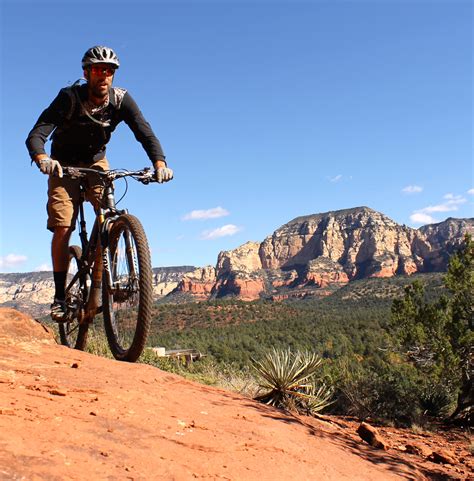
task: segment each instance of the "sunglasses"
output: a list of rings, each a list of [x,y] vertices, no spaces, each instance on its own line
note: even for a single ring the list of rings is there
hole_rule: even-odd
[[[107,67],[95,66],[94,65],[90,67],[90,72],[96,75],[100,75],[113,76],[115,72],[115,69],[111,67]]]

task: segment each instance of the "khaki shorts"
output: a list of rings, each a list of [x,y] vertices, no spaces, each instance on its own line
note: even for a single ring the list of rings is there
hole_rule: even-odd
[[[78,213],[80,194],[79,180],[75,179],[54,177],[50,176],[48,182],[48,198],[47,209],[48,215],[47,228],[53,232],[55,227],[70,227],[74,230]],[[98,208],[103,189],[98,175],[90,174],[85,180],[87,185],[86,196],[86,200],[92,203],[94,210]],[[109,170],[109,164],[106,158],[104,158],[87,167],[99,170]]]

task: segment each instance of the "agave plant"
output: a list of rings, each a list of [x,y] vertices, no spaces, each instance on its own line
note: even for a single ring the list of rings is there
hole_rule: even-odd
[[[331,403],[332,390],[323,384],[317,388],[315,380],[316,374],[322,361],[315,353],[301,352],[292,353],[290,349],[280,350],[273,349],[266,354],[261,361],[253,361],[255,369],[260,379],[259,387],[263,393],[256,396],[255,400],[277,407],[313,414],[321,410]]]

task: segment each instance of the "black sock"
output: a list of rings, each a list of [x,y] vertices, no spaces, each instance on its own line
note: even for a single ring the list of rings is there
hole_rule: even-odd
[[[55,299],[63,301],[65,300],[65,285],[67,274],[66,270],[63,272],[53,272],[55,288]]]

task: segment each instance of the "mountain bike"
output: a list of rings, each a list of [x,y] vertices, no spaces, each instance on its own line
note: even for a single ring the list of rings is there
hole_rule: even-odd
[[[109,346],[114,357],[119,360],[133,362],[139,358],[145,346],[151,322],[152,302],[152,272],[149,247],[145,232],[138,218],[123,210],[117,209],[114,193],[114,180],[124,179],[127,186],[128,176],[144,184],[155,182],[151,168],[146,168],[139,171],[117,170],[101,171],[87,168],[65,167],[63,175],[78,180],[80,184],[80,198],[78,218],[81,246],[74,245],[69,247],[69,264],[66,285],[66,310],[65,321],[58,324],[61,343],[69,347],[84,350],[86,346],[89,327],[96,315],[102,311],[105,330]],[[95,209],[96,216],[90,237],[88,237],[84,213],[84,203],[86,196],[85,178],[89,175],[98,175],[103,188],[99,207]],[[93,280],[97,277],[96,272],[101,272],[101,288],[102,306],[91,305]]]

